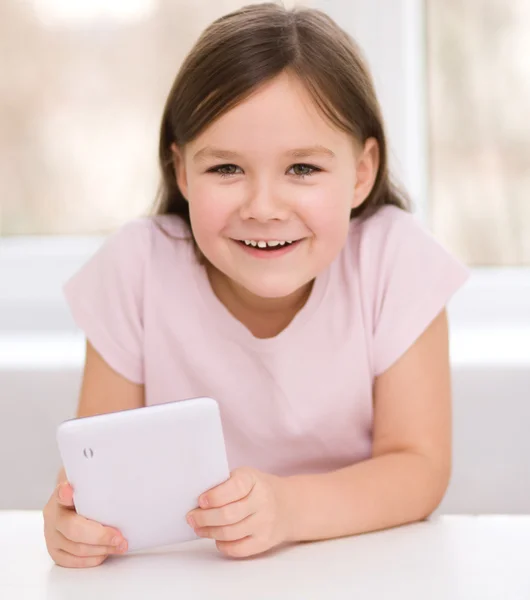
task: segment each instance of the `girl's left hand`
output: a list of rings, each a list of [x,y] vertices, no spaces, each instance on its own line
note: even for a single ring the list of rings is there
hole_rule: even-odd
[[[198,536],[216,540],[216,546],[222,553],[232,557],[246,557],[261,553],[286,541],[286,531],[287,519],[284,498],[283,500],[285,480],[280,477],[264,473],[247,467],[233,470],[228,480],[204,493],[199,499],[199,508],[190,511],[187,516],[188,524],[193,527]]]

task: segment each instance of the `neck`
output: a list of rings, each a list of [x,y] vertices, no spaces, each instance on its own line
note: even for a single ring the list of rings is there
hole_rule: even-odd
[[[218,298],[232,315],[248,328],[254,336],[260,338],[274,337],[286,328],[307,301],[313,286],[313,281],[285,297],[279,298],[264,298],[253,294],[227,277],[209,263],[206,267],[211,287]]]

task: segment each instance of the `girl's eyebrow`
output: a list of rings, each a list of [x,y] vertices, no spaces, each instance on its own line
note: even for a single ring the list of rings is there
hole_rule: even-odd
[[[199,162],[213,158],[225,160],[239,159],[242,156],[238,153],[233,151],[207,146],[200,150],[194,155],[192,160],[195,162]],[[283,156],[297,158],[306,158],[316,156],[321,156],[331,158],[335,158],[335,154],[329,149],[321,145],[316,145],[308,147],[292,149],[285,152]]]

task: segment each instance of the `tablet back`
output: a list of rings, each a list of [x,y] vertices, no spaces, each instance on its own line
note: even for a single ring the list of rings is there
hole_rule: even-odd
[[[77,512],[88,518],[119,529],[128,541],[130,550],[170,544],[195,539],[196,535],[184,519],[188,511],[198,506],[198,495],[230,478],[218,403],[210,398],[197,398],[65,421],[57,429],[57,442],[67,477],[74,489],[74,500]]]

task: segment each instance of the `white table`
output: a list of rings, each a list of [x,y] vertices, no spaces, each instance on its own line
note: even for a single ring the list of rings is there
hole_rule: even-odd
[[[160,550],[109,558],[104,564],[94,569],[78,570],[56,567],[48,556],[43,537],[41,512],[0,512],[0,599],[5,600],[93,600],[97,599],[158,600],[224,599],[229,600],[319,600],[352,600],[530,600],[530,516],[444,516],[426,522],[356,537],[288,547],[264,556],[247,560],[233,560],[222,557],[210,540],[200,540]]]

